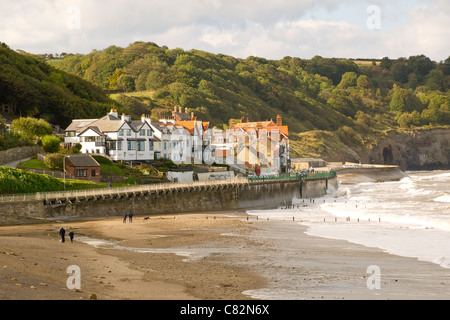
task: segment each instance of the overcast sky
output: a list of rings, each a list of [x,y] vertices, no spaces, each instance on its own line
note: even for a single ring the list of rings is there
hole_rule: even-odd
[[[219,0],[137,0],[133,1],[113,0],[0,0],[0,42],[4,42],[12,48],[34,53],[89,53],[94,49],[101,50],[113,45],[124,47],[136,41],[154,42],[160,46],[166,45],[170,48],[195,49],[245,58],[251,55],[273,59],[281,59],[286,56],[309,59],[316,55],[324,57],[359,58],[406,57],[423,54],[438,62],[450,57],[450,0],[444,0]]]

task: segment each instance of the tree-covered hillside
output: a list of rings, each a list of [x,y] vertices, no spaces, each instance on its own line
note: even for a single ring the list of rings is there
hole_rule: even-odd
[[[287,57],[278,61],[255,57],[241,59],[194,50],[188,51],[160,47],[153,43],[137,42],[126,48],[112,46],[102,51],[94,51],[87,55],[72,55],[56,62],[61,69],[76,74],[112,92],[146,92],[151,101],[147,101],[147,106],[151,108],[179,105],[217,123],[226,122],[231,118],[247,116],[251,119],[264,119],[272,117],[277,113],[282,113],[295,133],[314,129],[335,130],[344,125],[352,125],[362,111],[372,119],[381,114],[388,114],[392,111],[404,113],[416,111],[422,115],[423,111],[432,105],[428,113],[435,113],[435,119],[425,114],[422,122],[448,123],[445,107],[438,111],[447,101],[450,84],[450,58],[441,63],[435,63],[423,55],[394,60],[385,57],[378,66],[358,66],[354,61],[346,59],[326,59],[318,56],[309,60]],[[440,104],[438,109],[434,103]]]
[[[126,111],[137,116],[147,113],[157,118],[169,113],[175,105],[195,113],[201,120],[208,120],[220,127],[226,126],[230,119],[238,119],[244,116],[253,121],[270,119],[281,113],[285,124],[289,125],[293,145],[302,155],[321,154],[325,149],[329,151],[346,146],[361,148],[375,143],[384,130],[402,127],[438,125],[450,125],[450,58],[441,62],[434,62],[422,55],[392,60],[386,57],[380,61],[365,61],[361,63],[348,59],[331,59],[318,56],[307,60],[288,56],[280,60],[269,60],[253,56],[243,59],[195,50],[170,49],[151,43],[137,42],[125,48],[114,46],[85,55],[72,55],[51,62],[63,70],[73,73],[96,84],[114,94],[114,98],[121,103]],[[311,151],[311,145],[317,146]]]
[[[73,118],[89,118],[103,116],[116,102],[110,99],[109,95],[98,86],[79,77],[55,68],[33,56],[25,53],[19,53],[9,49],[6,44],[0,43],[0,106],[6,105],[11,109],[15,116],[26,116],[42,118],[53,124],[64,126],[68,125]]]
[[[326,152],[351,148],[362,149],[376,143],[386,130],[419,126],[450,126],[450,58],[441,62],[435,62],[422,55],[392,60],[386,57],[379,61],[360,61],[345,59],[315,57],[311,59],[288,57],[278,60],[269,60],[253,56],[243,59],[195,50],[170,49],[146,42],[137,42],[125,48],[114,46],[88,54],[64,55],[64,58],[48,60],[50,64],[69,73],[79,76],[109,92],[120,105],[119,110],[139,118],[143,113],[151,114],[154,119],[169,115],[174,106],[186,108],[200,119],[211,122],[220,128],[226,127],[230,119],[246,117],[251,121],[268,120],[282,114],[284,123],[289,126],[292,145],[299,155],[322,155]],[[38,68],[53,70],[45,73],[48,79],[39,88],[47,87],[62,77],[65,82],[70,77],[65,73],[60,73],[40,63]],[[73,108],[68,104],[58,112],[66,115],[79,107]],[[83,105],[82,114],[90,110]],[[47,93],[62,91],[60,87]],[[74,117],[80,117],[79,113],[70,115]]]

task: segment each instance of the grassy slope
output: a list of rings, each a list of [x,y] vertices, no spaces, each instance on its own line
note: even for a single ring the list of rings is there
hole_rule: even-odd
[[[63,190],[64,184],[58,179],[46,175],[42,175],[24,171],[20,169],[15,169],[7,167],[0,167],[0,194],[30,193]]]

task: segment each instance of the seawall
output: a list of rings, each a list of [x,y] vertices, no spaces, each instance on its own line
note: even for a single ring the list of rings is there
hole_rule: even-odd
[[[398,166],[380,165],[349,165],[351,166],[334,167],[333,170],[336,171],[337,175],[338,182],[341,184],[351,184],[367,182],[378,182],[393,181],[397,181],[408,176]]]
[[[197,186],[188,188],[147,192],[142,192],[117,195],[105,195],[101,197],[74,198],[56,202],[35,201],[11,202],[0,203],[0,225],[23,224],[43,222],[42,220],[108,217],[121,217],[126,212],[132,211],[135,215],[142,216],[196,212],[211,212],[239,210],[257,208],[265,208],[269,209],[291,204],[294,198],[314,198],[324,195],[329,185],[337,186],[337,177],[311,180],[267,181],[257,183],[202,186]]]

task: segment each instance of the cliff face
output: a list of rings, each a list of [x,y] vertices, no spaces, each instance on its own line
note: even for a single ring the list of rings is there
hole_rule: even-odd
[[[427,170],[450,169],[450,129],[433,129],[425,131],[413,131],[400,133],[392,131],[375,147],[370,150],[365,154],[361,156],[361,162],[371,164],[376,164],[397,165],[403,170]]]

